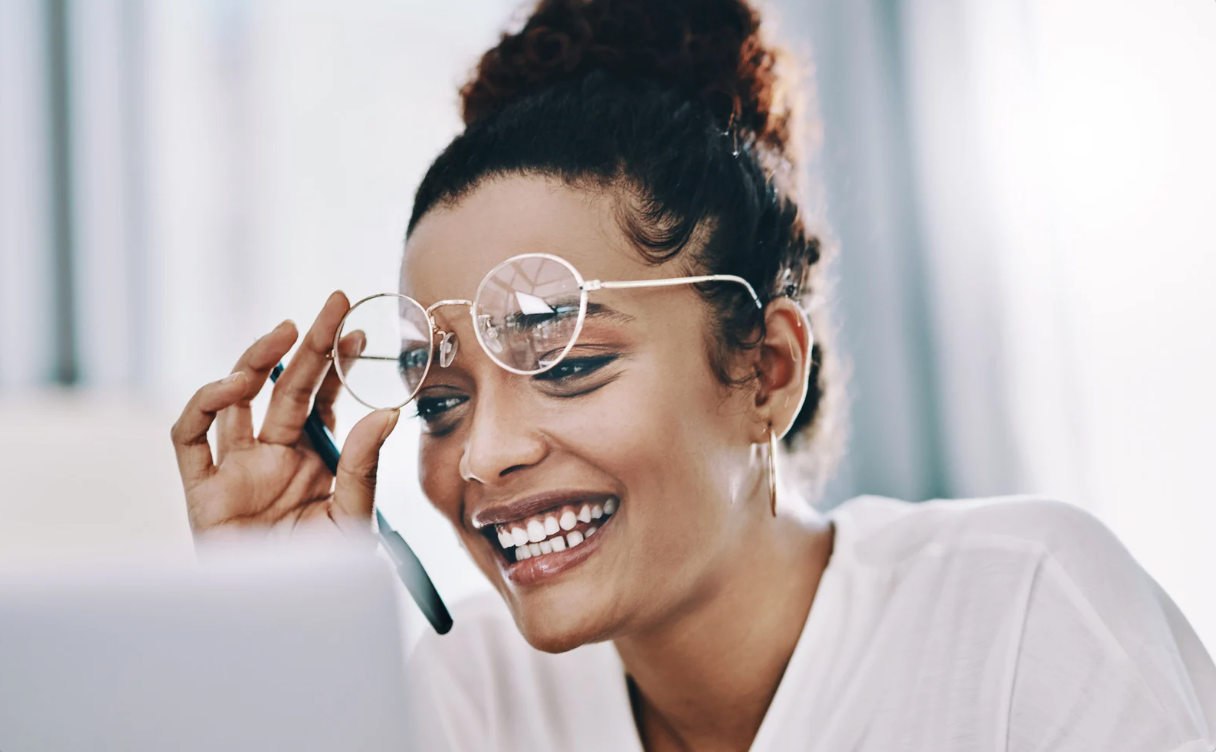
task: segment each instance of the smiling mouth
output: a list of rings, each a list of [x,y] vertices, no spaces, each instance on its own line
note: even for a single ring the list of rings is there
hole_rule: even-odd
[[[600,500],[564,504],[542,513],[518,520],[489,526],[484,532],[497,547],[509,566],[533,559],[543,559],[582,545],[610,520],[619,507],[619,501],[614,495]]]

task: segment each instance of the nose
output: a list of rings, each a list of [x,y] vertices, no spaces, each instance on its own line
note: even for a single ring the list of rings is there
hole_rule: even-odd
[[[492,485],[518,471],[539,464],[548,454],[548,443],[534,421],[529,420],[526,400],[504,385],[479,395],[471,420],[467,441],[460,463],[460,473],[463,480]]]

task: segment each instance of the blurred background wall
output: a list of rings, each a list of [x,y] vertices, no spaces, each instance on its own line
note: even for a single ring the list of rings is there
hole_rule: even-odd
[[[1018,493],[1047,494],[1086,507],[1107,523],[1180,604],[1210,646],[1216,646],[1216,502],[1207,473],[1216,447],[1216,393],[1213,389],[1216,248],[1216,4],[1203,0],[788,0],[768,5],[770,26],[814,71],[814,107],[821,119],[822,145],[809,167],[808,198],[817,225],[839,246],[834,300],[852,373],[849,454],[822,502],[827,507],[862,492],[914,499]],[[191,545],[167,430],[194,388],[224,375],[247,344],[285,317],[306,326],[334,287],[356,297],[393,288],[412,192],[430,160],[459,129],[455,90],[504,24],[524,13],[512,0],[2,0],[0,18],[0,565],[151,550],[189,556]],[[379,500],[452,599],[485,586],[451,533],[420,496],[415,477],[416,429],[402,425],[386,449]],[[349,402],[338,411],[346,427],[361,413]]]

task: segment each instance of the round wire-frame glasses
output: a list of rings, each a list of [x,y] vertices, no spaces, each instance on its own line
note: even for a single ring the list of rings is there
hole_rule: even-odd
[[[586,280],[570,262],[556,255],[541,253],[527,253],[508,258],[492,269],[480,283],[473,300],[455,299],[440,300],[427,307],[410,297],[397,293],[382,293],[366,297],[354,304],[339,324],[329,356],[333,360],[339,377],[349,393],[362,404],[373,409],[399,409],[416,397],[429,373],[438,351],[441,367],[448,367],[455,357],[456,345],[453,332],[445,332],[436,325],[433,312],[443,306],[465,306],[469,308],[475,335],[480,347],[495,364],[512,373],[523,375],[536,375],[556,367],[576,344],[587,315],[589,293],[603,289],[656,288],[721,281],[737,283],[745,287],[758,309],[763,310],[763,304],[751,284],[740,276],[720,274],[627,281]],[[339,343],[344,336],[347,323],[356,310],[372,301],[384,298],[396,299],[400,310],[410,310],[424,319],[430,341],[425,349],[425,364],[406,397],[397,404],[387,405],[366,401],[350,383],[348,369],[355,360],[398,360],[397,357],[358,354],[338,356]],[[577,317],[571,329],[555,335],[568,340],[546,352],[546,357],[533,356],[524,363],[506,361],[516,351],[504,346],[504,331],[535,331],[553,322],[559,309],[569,309],[569,301],[554,301],[535,294],[539,275],[527,273],[538,269],[548,270],[546,287],[568,288],[568,293],[577,293]],[[496,294],[503,300],[510,299],[513,310],[500,324],[494,321],[494,313],[485,312],[483,297]],[[530,318],[539,323],[518,327],[519,320]],[[564,280],[554,275],[569,275]]]

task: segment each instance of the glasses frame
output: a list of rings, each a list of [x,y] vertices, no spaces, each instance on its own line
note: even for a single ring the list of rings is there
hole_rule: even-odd
[[[548,253],[526,253],[510,257],[497,265],[487,273],[477,288],[473,300],[457,299],[443,299],[426,308],[415,299],[399,293],[380,293],[366,297],[353,304],[339,324],[335,334],[333,346],[326,357],[333,360],[339,378],[349,394],[361,404],[374,410],[384,409],[397,410],[413,401],[421,390],[435,359],[435,337],[445,340],[453,334],[439,329],[432,313],[440,307],[457,305],[468,307],[473,331],[481,349],[495,364],[507,371],[519,375],[535,375],[546,372],[560,364],[577,342],[584,324],[590,292],[606,289],[634,289],[655,288],[723,281],[739,283],[745,287],[759,310],[763,311],[764,306],[752,285],[742,277],[720,274],[641,280],[585,280],[576,267],[564,258]],[[533,258],[557,262],[571,272],[577,282],[579,291],[579,311],[574,330],[564,349],[553,361],[540,369],[524,370],[507,365],[497,358],[483,339],[476,318],[476,304],[486,286],[500,270],[523,259]],[[432,338],[426,365],[417,387],[404,401],[393,407],[377,406],[363,400],[348,384],[338,352],[338,346],[348,317],[361,304],[381,297],[391,297],[407,300],[425,314]],[[356,359],[377,358],[373,356],[357,355]]]

